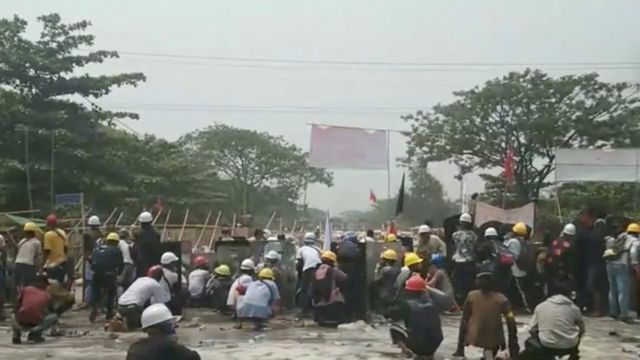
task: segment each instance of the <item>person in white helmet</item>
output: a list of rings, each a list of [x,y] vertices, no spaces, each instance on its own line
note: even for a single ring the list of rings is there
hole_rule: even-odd
[[[547,279],[547,286],[549,286],[552,279],[568,282],[575,286],[576,276],[575,272],[577,267],[576,260],[575,242],[576,228],[574,224],[570,223],[565,225],[560,235],[554,240],[550,244],[546,261],[545,272]]]
[[[153,216],[150,212],[144,211],[139,216],[140,230],[134,234],[134,239],[133,252],[136,257],[136,268],[138,277],[145,275],[151,266],[159,264],[161,255],[160,246],[161,241],[159,233],[154,229],[152,224],[153,220]]]
[[[298,278],[301,279],[300,294],[301,318],[307,317],[311,310],[311,298],[309,292],[311,282],[315,275],[315,271],[322,262],[321,258],[322,252],[315,244],[316,240],[316,234],[312,232],[309,232],[304,235],[304,245],[298,250],[296,258],[297,260],[297,264]]]
[[[171,294],[171,301],[167,305],[175,315],[181,315],[186,297],[185,291],[183,289],[183,284],[186,284],[186,279],[183,274],[179,274],[181,269],[181,263],[179,258],[173,252],[166,252],[162,254],[160,261],[163,271],[163,279],[161,282],[162,287]]]
[[[416,253],[423,259],[431,259],[435,255],[447,256],[447,247],[445,243],[435,234],[429,225],[424,224],[419,227],[418,232],[418,244],[416,249]]]
[[[118,312],[123,319],[128,329],[132,330],[140,327],[141,315],[143,311],[148,304],[163,304],[168,303],[171,299],[170,294],[162,287],[163,275],[162,267],[159,265],[155,265],[148,270],[147,276],[136,279],[122,295],[118,298]]]
[[[89,217],[87,224],[89,228],[89,232],[83,234],[83,253],[84,279],[83,283],[84,299],[86,304],[92,304],[92,292],[91,288],[93,280],[93,271],[91,267],[90,260],[91,255],[93,252],[95,247],[103,242],[103,235],[101,229],[101,221],[99,217],[95,215]]]
[[[132,344],[128,350],[126,360],[201,360],[200,355],[196,352],[179,343],[176,334],[176,320],[169,309],[164,304],[154,304],[145,309],[141,316],[141,323],[143,331],[147,333],[148,337]]]
[[[251,259],[247,258],[242,261],[240,265],[240,276],[234,281],[229,290],[227,301],[227,305],[231,310],[232,308],[236,322],[234,328],[238,329],[242,328],[242,319],[238,318],[237,313],[237,307],[245,294],[248,286],[253,280],[255,273],[255,262]]]
[[[452,236],[452,240],[455,247],[455,251],[452,258],[454,262],[453,279],[456,297],[459,306],[461,306],[474,285],[476,276],[476,270],[475,253],[474,249],[477,241],[477,236],[473,229],[472,219],[471,215],[467,213],[463,213],[459,218],[459,227],[458,231],[454,232]]]

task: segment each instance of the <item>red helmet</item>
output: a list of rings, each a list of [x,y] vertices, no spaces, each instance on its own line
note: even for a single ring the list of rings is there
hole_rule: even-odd
[[[406,281],[405,286],[405,290],[417,292],[424,292],[426,289],[426,284],[424,280],[421,276],[417,275],[415,275]]]
[[[51,214],[47,216],[46,221],[47,225],[56,225],[57,223],[57,218],[55,214]]]
[[[158,265],[154,265],[148,269],[147,274],[148,277],[152,277],[157,276],[163,274],[163,271],[162,266]]]
[[[197,256],[194,260],[193,262],[194,266],[198,267],[209,264],[208,263],[208,260],[203,256]]]

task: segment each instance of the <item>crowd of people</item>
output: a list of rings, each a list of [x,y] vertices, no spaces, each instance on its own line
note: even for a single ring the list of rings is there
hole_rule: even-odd
[[[632,280],[640,279],[638,260],[640,225],[633,223],[607,227],[600,218],[580,236],[575,224],[566,224],[558,237],[536,247],[530,238],[531,229],[523,223],[517,223],[505,232],[490,226],[478,233],[469,214],[462,214],[449,242],[443,241],[429,225],[418,226],[415,240],[395,247],[392,243],[402,241],[394,234],[387,234],[372,284],[368,285],[363,264],[363,243],[375,241],[371,232],[361,239],[353,233],[344,233],[332,250],[319,248],[319,233],[305,233],[296,255],[298,321],[312,320],[321,326],[333,327],[367,317],[362,295],[369,297],[372,309],[389,319],[391,340],[405,353],[427,358],[432,357],[444,340],[440,320],[442,313],[462,314],[455,356],[464,356],[465,345],[483,348],[485,359],[492,359],[501,351],[523,359],[550,359],[557,355],[569,355],[571,359],[578,359],[580,341],[585,331],[582,313],[587,308],[596,312],[608,302],[609,316],[631,323],[629,299]],[[269,330],[269,320],[283,310],[281,296],[284,277],[280,254],[272,249],[258,259],[247,258],[240,262],[236,273],[231,271],[235,264],[210,264],[206,256],[196,256],[187,269],[177,254],[161,251],[160,235],[153,227],[151,213],[145,212],[139,215],[140,229],[131,235],[129,228],[103,235],[100,219],[93,215],[88,221],[89,231],[83,235],[82,281],[84,289],[84,300],[89,307],[89,321],[94,323],[103,312],[106,320],[132,330],[142,328],[150,337],[131,346],[127,360],[160,359],[149,354],[173,354],[171,359],[198,359],[198,354],[172,341],[176,323],[185,306],[208,307],[233,318],[238,329],[249,323],[258,331]],[[37,225],[28,222],[23,228],[24,238],[18,243],[13,272],[16,297],[13,314],[13,344],[22,343],[21,332],[28,332],[27,342],[42,342],[45,330],[55,331],[58,318],[74,304],[75,298],[71,290],[74,278],[73,264],[68,257],[66,233],[58,227],[56,216],[47,217],[47,230],[43,235]],[[531,313],[531,336],[520,353],[514,313]],[[584,252],[595,252],[586,268],[580,264]],[[600,284],[608,280],[609,296],[603,296]],[[503,320],[509,330],[505,339]],[[581,248],[582,241],[587,241],[587,249]]]

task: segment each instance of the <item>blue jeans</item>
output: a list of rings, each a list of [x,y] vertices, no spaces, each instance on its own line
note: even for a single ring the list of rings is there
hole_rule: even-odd
[[[609,312],[610,316],[624,319],[629,317],[630,283],[630,277],[629,268],[626,264],[618,263],[607,263],[607,271],[610,289],[609,294]]]

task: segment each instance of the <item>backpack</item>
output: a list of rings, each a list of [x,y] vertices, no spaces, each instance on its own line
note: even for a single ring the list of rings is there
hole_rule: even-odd
[[[91,267],[94,272],[99,273],[105,273],[114,272],[116,264],[113,263],[113,251],[115,250],[119,251],[118,247],[110,247],[102,245],[95,248],[92,254],[91,261]]]
[[[536,267],[535,250],[532,243],[528,241],[519,238],[517,239],[520,243],[521,247],[520,255],[515,261],[516,265],[522,270],[528,272]]]
[[[497,244],[496,248],[497,252],[497,256],[498,264],[502,266],[509,267],[511,267],[514,263],[515,262],[513,253],[505,246],[502,244]]]

